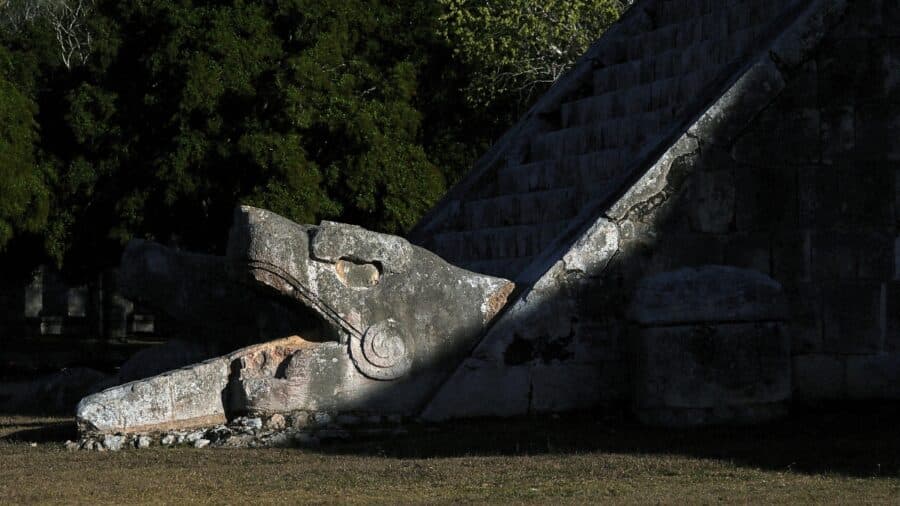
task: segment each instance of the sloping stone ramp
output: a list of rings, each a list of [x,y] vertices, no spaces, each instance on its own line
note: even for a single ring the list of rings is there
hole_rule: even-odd
[[[784,88],[791,75],[846,9],[845,0],[646,0],[638,3],[591,48],[588,52],[477,165],[411,233],[411,240],[468,269],[512,278],[520,288],[517,297],[423,413],[425,418],[435,420],[468,416],[494,416],[585,408],[607,400],[627,399],[628,382],[621,340],[609,332],[618,322],[589,317],[592,309],[580,306],[587,298],[575,295],[582,290],[598,290],[593,300],[603,300],[603,274],[610,261],[639,247],[647,217],[672,195],[702,145],[728,144]]]

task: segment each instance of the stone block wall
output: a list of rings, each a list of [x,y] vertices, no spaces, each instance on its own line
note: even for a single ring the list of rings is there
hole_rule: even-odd
[[[701,143],[695,163],[672,208],[653,226],[653,244],[644,255],[637,254],[626,271],[642,275],[678,267],[714,263],[762,271],[782,283],[790,300],[792,321],[794,396],[799,399],[900,398],[900,191],[900,3],[890,0],[857,0],[804,64],[787,77],[787,86],[733,142],[723,146]]]
[[[785,27],[770,19],[774,37],[741,65],[731,68],[721,88],[697,87],[699,112],[687,111],[661,139],[662,149],[645,147],[633,161],[633,175],[609,180],[619,187],[581,211],[577,238],[545,253],[527,269],[538,274],[424,411],[424,418],[505,415],[556,410],[562,407],[588,408],[629,399],[635,329],[625,313],[638,282],[648,276],[687,267],[715,264],[755,270],[769,275],[783,285],[789,305],[794,397],[802,399],[900,398],[900,317],[898,255],[900,116],[897,30],[900,25],[900,3],[893,0],[821,0],[780,5],[796,16]],[[464,184],[418,232],[428,232],[430,222],[452,219],[465,204]],[[696,3],[698,10],[726,4],[714,2],[646,2],[636,4],[660,14],[660,6]],[[598,42],[596,60],[614,42]],[[730,9],[746,4],[761,9],[764,2],[728,3]],[[568,102],[564,95],[555,105],[560,109]],[[543,134],[529,129],[530,140]],[[553,117],[550,104],[543,117]],[[588,113],[570,111],[568,118]],[[604,164],[587,164],[598,171]]]

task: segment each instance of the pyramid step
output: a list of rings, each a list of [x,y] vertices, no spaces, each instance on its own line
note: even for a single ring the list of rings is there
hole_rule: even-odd
[[[656,16],[657,28],[632,38],[627,45],[627,60],[641,60],[675,48],[679,48],[700,40],[722,40],[727,38],[730,33],[751,27],[756,24],[759,0],[730,1],[728,2],[710,2],[702,1],[678,2],[661,2]]]
[[[743,43],[746,39],[755,35],[758,28],[738,32],[726,41],[713,40],[699,41],[686,46],[666,51],[640,60],[630,61],[598,69],[594,72],[593,79],[594,96],[650,84],[661,80],[678,77],[698,70],[705,66],[716,65],[729,62],[740,53],[732,55],[735,51],[731,43],[732,39],[738,39]]]
[[[656,82],[680,77],[701,72],[711,67],[719,68],[743,56],[746,52],[765,30],[766,26],[758,26],[734,32],[726,39],[700,41],[685,47],[671,50],[637,61],[630,61],[599,69],[594,72],[594,96],[600,96],[635,88],[649,86]]]
[[[750,16],[752,25],[760,26],[763,25],[769,25],[771,21],[790,9],[793,4],[797,4],[799,0],[758,0],[752,3]]]
[[[495,227],[538,224],[570,218],[578,213],[578,188],[573,186],[558,189],[512,194],[468,201],[464,202],[462,208],[462,221],[465,229],[473,229],[483,227]]]
[[[457,265],[464,266],[476,261],[516,260],[533,256],[537,254],[571,223],[567,220],[536,225],[529,225],[483,228],[465,231],[438,233],[434,239],[433,251],[448,261]]]
[[[707,0],[676,0],[672,1],[660,1],[655,17],[656,29],[624,39],[612,41],[607,45],[603,60],[609,63],[619,64],[627,62],[638,62],[670,50],[684,48],[699,41],[720,41],[728,39],[732,33],[766,24],[783,11],[790,2],[789,0],[729,0],[728,2]]]
[[[679,24],[702,16],[710,13],[715,6],[715,2],[691,0],[665,0],[658,2],[657,19],[659,24]]]
[[[617,94],[586,98],[563,104],[560,109],[563,128],[571,128],[594,125],[609,125],[615,128],[622,128],[622,123],[634,123],[638,129],[647,129],[651,132],[657,131],[661,125],[667,124],[672,120],[673,110],[671,103],[678,99],[677,88],[664,88],[664,86],[677,86],[676,80],[667,80],[660,84],[655,84],[630,90]],[[654,107],[654,96],[659,104],[665,103],[664,107]],[[665,98],[662,93],[672,93],[672,98]]]
[[[605,67],[594,71],[593,77],[594,83],[594,95],[602,94],[632,88],[639,85],[651,82],[653,79],[652,75],[642,75],[642,70],[646,72],[650,69],[641,65],[641,61],[631,61]]]
[[[764,37],[769,31],[771,27],[765,24],[757,25],[741,30],[735,31],[729,39],[730,58],[721,60],[722,65],[731,63],[746,56],[751,51],[761,43]]]
[[[678,25],[674,24],[665,26],[653,31],[643,33],[638,35],[631,40],[628,46],[628,55],[627,59],[631,61],[641,60],[654,55],[665,51],[675,46],[678,34]]]
[[[599,94],[628,89],[641,85],[646,85],[659,80],[674,77],[696,68],[684,65],[685,54],[689,53],[688,49],[684,48],[665,51],[653,56],[641,60],[631,61],[598,69],[593,73],[594,83],[593,81],[594,94]]]
[[[456,265],[473,272],[506,278],[515,280],[523,270],[527,268],[533,261],[535,257],[527,256],[513,259],[482,260],[468,261]]]
[[[612,121],[604,121],[593,124],[575,126],[538,135],[531,143],[530,161],[542,161],[557,160],[565,157],[618,148],[621,144],[622,137],[631,133],[624,130],[634,127],[632,122],[628,122],[626,118],[618,118]],[[635,135],[637,128],[633,128]]]
[[[560,125],[565,128],[580,125],[584,125],[598,121],[627,117],[652,111],[652,82],[644,85],[636,86],[626,89],[610,91],[598,90],[594,96],[583,98],[561,104],[560,109]]]
[[[541,191],[568,186],[579,186],[607,181],[619,174],[622,168],[625,151],[618,149],[589,153],[584,155],[520,165],[512,165],[502,168],[498,173],[498,186],[502,188],[503,194],[511,194]]]
[[[755,8],[759,2],[745,2],[743,3],[736,3],[728,6],[726,13],[727,19],[727,26],[730,33],[734,33],[740,31],[753,27],[756,23],[754,19],[754,14]]]
[[[670,112],[651,111],[649,113],[590,122],[590,117],[578,118],[576,126],[544,133],[535,137],[531,144],[530,162],[554,160],[592,153],[619,149],[629,151],[633,146],[649,142],[657,138],[660,132],[669,125]],[[578,111],[578,114],[595,115],[602,118],[602,111]],[[666,88],[661,88],[658,93],[666,93]],[[666,97],[660,96],[660,100]]]

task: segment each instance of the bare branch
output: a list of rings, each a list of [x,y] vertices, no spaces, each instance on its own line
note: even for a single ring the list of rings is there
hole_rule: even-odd
[[[86,63],[90,55],[93,39],[86,22],[94,6],[94,0],[0,0],[0,23],[4,28],[16,31],[21,29],[26,25],[38,19],[46,20],[54,32],[61,60],[66,67],[70,69],[75,65]]]

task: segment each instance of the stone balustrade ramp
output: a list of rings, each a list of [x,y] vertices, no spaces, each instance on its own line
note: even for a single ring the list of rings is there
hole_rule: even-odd
[[[684,182],[696,172],[728,169],[731,147],[740,135],[794,80],[848,7],[844,0],[646,0],[638,2],[525,115],[410,233],[410,239],[461,266],[515,280],[520,288],[515,298],[422,414],[429,420],[583,409],[631,399],[626,349],[629,341],[622,307],[662,237],[667,234],[666,219],[688,236],[692,226],[667,215],[675,201],[685,202]],[[686,239],[661,253],[660,261],[696,263],[715,255],[702,253],[694,242]],[[871,0],[858,8],[892,12],[887,3]],[[704,202],[683,205],[691,213]],[[747,187],[734,187],[731,192],[749,191]],[[693,248],[678,256],[680,247]]]
[[[459,266],[524,282],[533,281],[525,272],[554,246],[554,240],[582,224],[581,212],[592,203],[622,191],[628,175],[651,161],[647,158],[716,99],[722,90],[807,2],[800,0],[738,0],[732,1],[662,0],[639,2],[604,35],[568,75],[564,76],[478,165],[410,234],[411,239]]]

